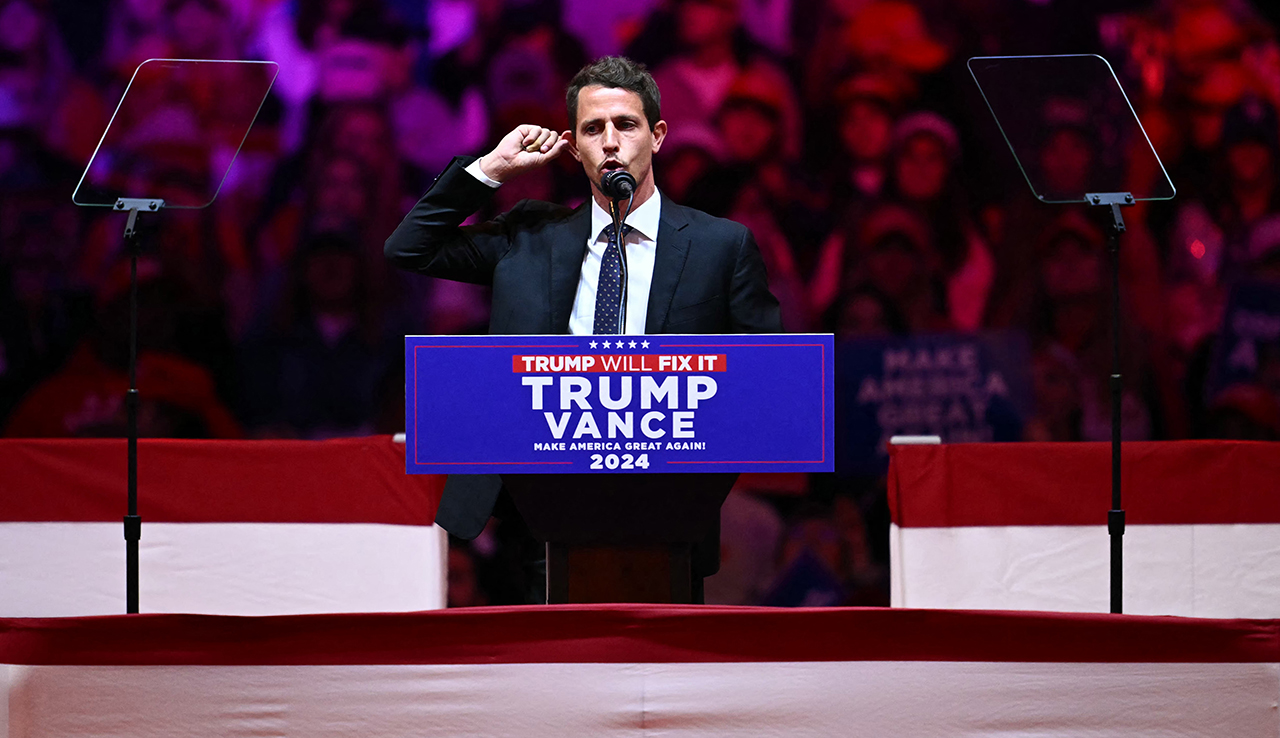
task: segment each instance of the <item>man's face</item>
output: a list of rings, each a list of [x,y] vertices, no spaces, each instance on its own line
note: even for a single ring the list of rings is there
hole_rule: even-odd
[[[777,120],[763,109],[751,104],[731,104],[723,108],[719,117],[719,128],[727,149],[729,158],[734,162],[757,163],[767,160],[777,147],[776,142],[779,136],[779,126]]]
[[[927,134],[916,134],[906,141],[896,161],[896,175],[899,188],[908,199],[916,201],[932,201],[942,193],[950,172],[950,166],[944,143],[934,136]]]
[[[1233,144],[1226,150],[1229,176],[1233,183],[1256,186],[1265,181],[1272,167],[1272,158],[1271,149],[1263,143],[1250,140],[1245,140]]]
[[[885,107],[874,102],[863,100],[856,100],[848,105],[841,119],[840,136],[845,150],[860,162],[877,162],[883,160],[888,154],[892,140],[893,117]]]
[[[355,109],[343,114],[336,128],[334,146],[340,152],[351,156],[368,165],[379,165],[390,155],[391,135],[386,121],[373,110],[363,109]]]
[[[1093,150],[1088,139],[1073,129],[1065,128],[1052,133],[1040,155],[1040,161],[1048,191],[1051,196],[1075,198],[1082,197],[1087,188],[1087,183],[1093,160]]]
[[[677,6],[676,14],[677,26],[677,33],[679,40],[689,47],[696,49],[716,43],[723,43],[730,40],[738,24],[739,11],[735,2],[723,0],[686,0]]]
[[[641,98],[635,93],[627,90],[592,85],[579,91],[576,127],[570,149],[575,159],[581,162],[592,185],[598,192],[602,174],[615,169],[626,169],[638,182],[638,195],[652,186],[652,156],[659,151],[667,129],[665,121],[658,121],[651,131],[644,113]]]
[[[1064,234],[1053,240],[1041,264],[1041,274],[1047,296],[1053,301],[1062,301],[1074,299],[1091,299],[1097,296],[1103,288],[1104,264],[1100,250],[1101,244],[1088,242],[1085,238],[1072,234]]]

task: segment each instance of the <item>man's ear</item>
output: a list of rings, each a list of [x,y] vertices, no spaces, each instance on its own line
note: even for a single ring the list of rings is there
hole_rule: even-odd
[[[652,148],[652,153],[658,153],[667,132],[667,124],[662,119],[655,124],[653,131],[654,140]]]
[[[581,162],[581,156],[576,144],[576,136],[572,130],[567,130],[561,133],[561,138],[568,142],[568,148],[569,152],[577,162]]]

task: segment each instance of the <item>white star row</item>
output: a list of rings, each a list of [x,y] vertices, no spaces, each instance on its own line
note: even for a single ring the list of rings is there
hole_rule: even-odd
[[[620,340],[611,344],[610,340],[602,342],[602,347],[606,349],[610,348],[616,344],[616,348],[624,348],[624,341]],[[647,340],[639,342],[639,347],[648,349],[650,344]],[[632,339],[626,347],[633,348],[637,348],[638,343]],[[588,346],[594,350],[599,347],[597,341],[591,341]]]

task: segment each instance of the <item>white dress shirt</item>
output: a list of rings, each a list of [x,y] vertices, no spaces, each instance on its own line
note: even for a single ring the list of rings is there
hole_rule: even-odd
[[[633,210],[624,222],[633,229],[622,241],[627,268],[627,301],[624,334],[645,334],[648,302],[656,255],[656,241],[661,215],[661,195],[655,190],[654,195]],[[569,324],[569,332],[574,335],[589,335],[593,333],[596,295],[600,267],[607,242],[603,229],[613,222],[610,214],[593,199],[591,203],[591,227]],[[478,159],[466,167],[466,171],[491,187],[497,187],[501,184],[483,174]]]

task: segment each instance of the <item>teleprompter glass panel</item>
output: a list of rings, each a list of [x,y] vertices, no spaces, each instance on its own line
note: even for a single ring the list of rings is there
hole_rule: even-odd
[[[138,66],[71,199],[78,205],[112,207],[118,198],[162,198],[168,208],[204,208],[214,200],[276,77],[278,66],[275,62],[150,59]]]
[[[1035,196],[1047,203],[1084,202],[1086,193],[1131,193],[1136,200],[1167,200],[1175,196],[1175,189],[1109,63],[1098,55],[1058,55],[1050,56],[974,57],[967,64]]]

